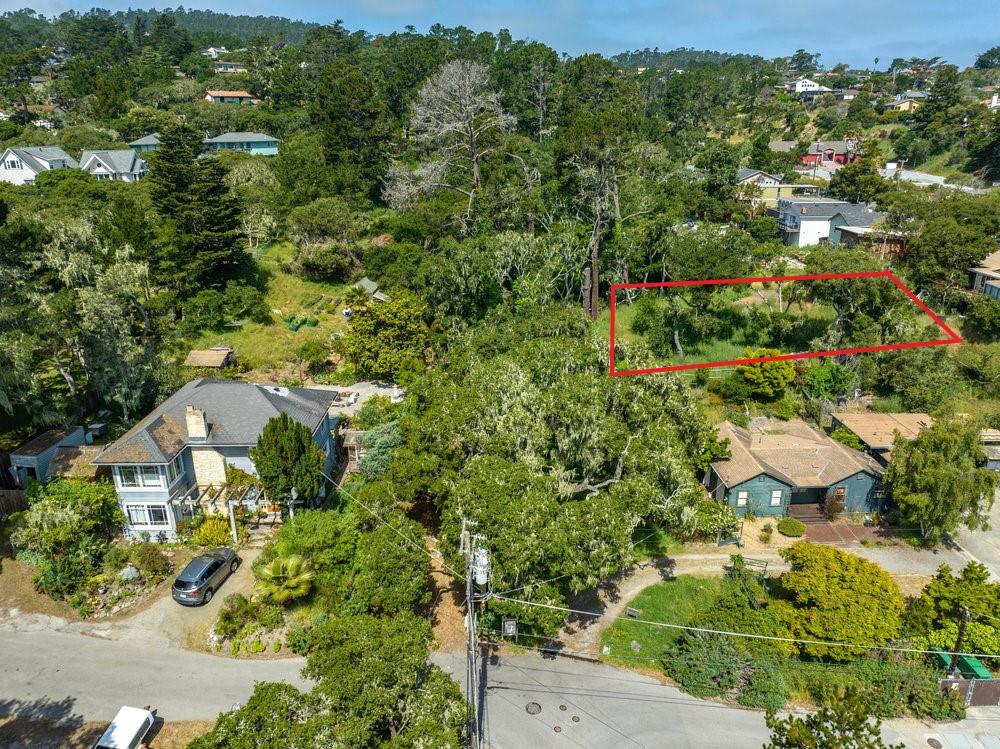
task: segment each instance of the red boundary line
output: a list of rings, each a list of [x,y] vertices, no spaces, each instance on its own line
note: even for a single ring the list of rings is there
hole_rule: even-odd
[[[610,376],[615,377],[759,363],[771,361],[781,361],[881,351],[898,350],[960,343],[964,340],[924,303],[889,270],[873,272],[838,273],[791,276],[777,276],[638,283],[612,284],[610,295]],[[889,279],[946,334],[949,338],[904,343],[778,355],[713,362],[695,363],[669,366],[617,371],[615,367],[615,340],[616,294],[619,289],[636,289],[771,282],[872,278],[880,277]]]

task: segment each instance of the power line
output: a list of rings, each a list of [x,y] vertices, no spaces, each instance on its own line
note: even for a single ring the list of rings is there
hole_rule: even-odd
[[[885,645],[877,645],[815,640],[749,633],[683,625],[619,616],[615,616],[611,619],[672,629],[769,641],[843,648],[860,648],[870,650],[916,653],[928,655],[938,655],[938,651]],[[599,618],[602,614],[518,599],[495,595],[494,598],[528,606]],[[1000,655],[957,652],[959,656],[1000,659]],[[947,654],[957,654],[953,651],[941,651]]]
[[[497,597],[502,596],[537,586],[538,586],[564,578],[570,575],[567,573],[546,580],[530,583],[517,588],[497,593],[492,593],[490,597]]]
[[[415,541],[406,535],[386,520],[378,513],[362,502],[355,495],[343,488],[338,488],[337,491],[345,495],[354,502],[358,504],[412,547],[420,551],[429,557],[432,561],[440,561],[440,564],[458,579],[465,581],[465,576],[455,570],[445,562],[443,555],[437,560],[431,552],[421,543]],[[320,471],[321,475],[336,486],[336,482],[324,472]]]

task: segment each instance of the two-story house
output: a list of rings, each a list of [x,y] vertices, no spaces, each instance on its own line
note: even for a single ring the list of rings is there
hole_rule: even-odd
[[[777,219],[782,238],[786,245],[800,247],[827,243],[838,245],[844,241],[839,229],[856,230],[870,228],[886,215],[865,204],[822,198],[795,197],[777,199]]]
[[[325,471],[329,475],[336,461],[334,430],[337,417],[330,413],[337,394],[331,391],[202,378],[189,382],[144,418],[93,461],[97,465],[110,466],[122,509],[127,519],[125,534],[133,538],[143,533],[168,539],[175,538],[178,521],[194,512],[189,498],[193,489],[225,486],[227,466],[233,466],[254,475],[256,470],[249,453],[269,420],[283,413],[309,428],[316,443],[326,456]]]
[[[129,182],[139,181],[147,172],[147,163],[132,149],[117,150],[83,151],[80,161],[80,168],[100,180],[113,180]]]
[[[62,149],[54,146],[41,146],[37,147],[19,147],[6,149],[0,157],[0,180],[16,185],[33,184],[37,175],[45,171],[64,168],[77,168],[79,164]]]
[[[758,516],[782,516],[788,514],[792,505],[821,505],[834,512],[874,512],[882,509],[885,495],[881,482],[884,469],[874,458],[841,444],[797,418],[786,422],[770,421],[744,429],[726,421],[717,427],[719,439],[728,439],[731,456],[713,461],[705,475],[704,484],[714,498],[729,505],[741,516],[750,510]]]

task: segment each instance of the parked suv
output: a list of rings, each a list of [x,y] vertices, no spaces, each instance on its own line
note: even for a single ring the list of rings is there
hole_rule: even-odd
[[[179,603],[187,605],[196,605],[209,602],[218,588],[230,574],[237,570],[240,560],[233,550],[226,548],[219,548],[207,552],[191,560],[178,576],[172,587],[172,598]]]

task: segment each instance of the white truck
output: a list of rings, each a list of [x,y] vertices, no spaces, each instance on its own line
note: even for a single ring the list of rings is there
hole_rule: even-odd
[[[127,706],[122,706],[99,740],[95,744],[93,749],[138,749],[155,722],[154,713],[147,709]]]

